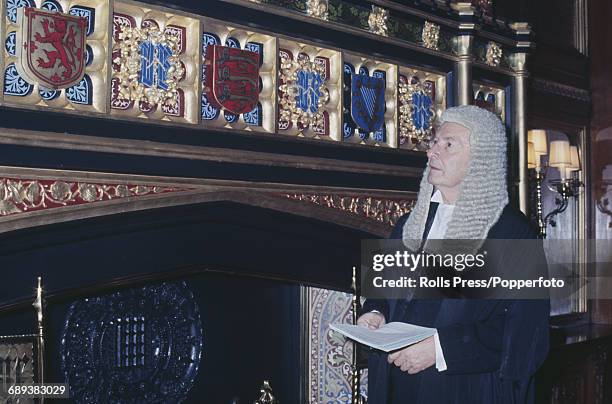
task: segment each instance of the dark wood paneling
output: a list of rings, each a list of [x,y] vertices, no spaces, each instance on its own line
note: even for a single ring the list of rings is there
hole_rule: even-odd
[[[497,17],[512,21],[526,21],[530,23],[535,33],[535,39],[537,44],[560,49],[574,49],[574,24],[575,10],[574,5],[577,0],[494,0],[494,6]]]
[[[593,208],[593,214],[591,224],[598,239],[612,239],[612,229],[609,225],[612,217],[601,213],[596,207],[596,200],[602,197],[601,185],[603,170],[612,163],[612,68],[612,13],[612,5],[609,1],[597,0],[589,3],[590,9],[590,43],[591,65],[590,69],[592,98],[593,102],[591,124],[591,138],[593,153],[591,162],[592,172],[592,185],[591,204]],[[612,300],[595,300],[593,304],[592,321],[599,323],[612,323]],[[606,272],[598,275],[608,275],[612,269],[609,265],[599,265],[598,270]]]
[[[612,367],[610,363],[610,355],[612,355],[612,340],[610,327],[592,326],[586,326],[560,330],[556,330],[552,332],[550,354],[536,377],[536,403],[571,404],[598,404],[609,403],[612,396]]]

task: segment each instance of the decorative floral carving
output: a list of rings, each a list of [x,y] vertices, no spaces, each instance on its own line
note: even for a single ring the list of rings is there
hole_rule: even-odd
[[[496,67],[500,65],[502,57],[503,51],[500,45],[492,41],[487,43],[486,52],[486,63],[487,65]]]
[[[184,75],[185,70],[178,56],[181,50],[183,39],[178,35],[173,34],[171,30],[161,31],[156,24],[143,24],[143,28],[129,27],[123,27],[119,35],[118,45],[119,49],[118,55],[112,60],[114,64],[120,66],[119,70],[113,72],[113,77],[119,80],[119,97],[122,99],[140,102],[145,105],[153,106],[161,103],[167,106],[175,106],[179,96],[177,85]],[[151,82],[146,85],[142,83],[143,70],[141,64],[143,60],[143,52],[157,55],[148,63],[157,64],[150,69],[151,77],[146,76]]]
[[[112,185],[80,182],[71,182],[60,180],[29,180],[2,178],[0,182],[0,216],[4,216],[31,211],[97,202],[122,198],[189,190],[186,188],[116,184]]]
[[[368,23],[370,31],[376,34],[383,36],[388,36],[388,28],[387,23],[389,15],[389,11],[381,7],[376,6],[372,5],[372,10],[368,18]]]
[[[411,211],[415,202],[414,200],[388,199],[360,196],[346,196],[335,194],[283,194],[282,196],[292,199],[316,204],[317,205],[340,210],[356,215],[380,222],[388,225],[393,226],[401,216]]]
[[[307,9],[307,13],[309,16],[323,20],[328,20],[328,0],[307,0],[306,5]]]
[[[280,83],[279,90],[280,94],[279,117],[279,122],[290,122],[302,130],[309,127],[316,133],[326,133],[326,126],[324,108],[329,99],[329,91],[326,86],[327,69],[325,63],[320,63],[316,58],[313,62],[308,55],[301,53],[295,61],[287,52],[280,51]]]
[[[422,41],[424,46],[429,49],[438,50],[439,37],[440,31],[440,26],[434,23],[428,22],[430,21],[425,21],[422,32]]]
[[[399,135],[400,145],[409,142],[415,145],[425,145],[429,140],[432,134],[435,111],[433,100],[433,87],[431,82],[421,80],[417,77],[413,77],[409,80],[404,76],[400,76],[399,87]]]

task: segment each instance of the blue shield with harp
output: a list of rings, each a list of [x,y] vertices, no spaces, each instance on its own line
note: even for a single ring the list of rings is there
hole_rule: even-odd
[[[361,74],[353,74],[351,81],[351,116],[355,124],[367,132],[374,132],[381,128],[384,124],[385,104],[385,81],[383,78],[373,77]]]

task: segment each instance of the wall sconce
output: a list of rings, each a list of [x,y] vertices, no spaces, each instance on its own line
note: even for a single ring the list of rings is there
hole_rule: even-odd
[[[596,203],[597,207],[602,213],[612,217],[612,212],[610,200],[608,194],[612,192],[612,165],[607,165],[604,169],[602,175],[602,191],[601,196],[597,199]],[[607,226],[612,229],[612,218]]]
[[[547,166],[543,164],[542,157],[548,153],[546,133],[544,130],[529,130],[528,135],[528,169],[535,169],[536,177],[536,216],[540,237],[545,238],[547,225],[556,226],[555,216],[565,211],[568,205],[570,197],[577,198],[584,184],[572,173],[581,171],[577,146],[571,146],[567,140],[556,140],[550,142],[550,151]],[[549,180],[547,185],[550,190],[558,194],[555,199],[556,208],[544,216],[542,208],[542,198],[541,187],[549,167],[558,168],[561,179]]]

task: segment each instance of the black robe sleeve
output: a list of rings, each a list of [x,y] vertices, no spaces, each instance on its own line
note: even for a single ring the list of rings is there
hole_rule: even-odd
[[[384,299],[367,299],[363,305],[361,312],[361,314],[367,313],[375,310],[379,312],[384,316],[386,321],[390,320],[389,319],[389,305],[388,300]],[[389,237],[391,239],[401,239],[404,225],[410,214],[405,214],[399,218],[391,233]]]

